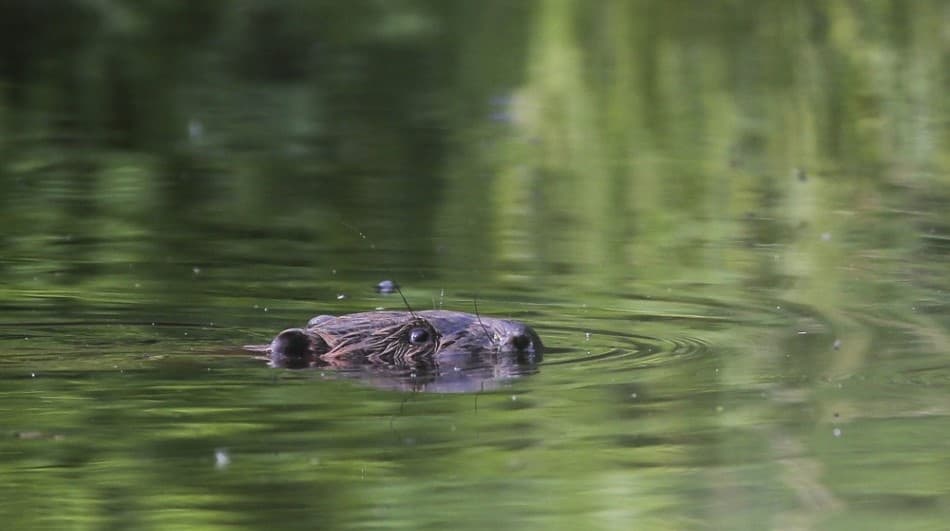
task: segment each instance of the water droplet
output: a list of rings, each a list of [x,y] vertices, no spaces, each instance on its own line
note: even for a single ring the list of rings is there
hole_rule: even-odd
[[[399,290],[399,285],[395,282],[391,280],[381,280],[375,287],[375,292],[382,294],[389,294],[394,293]]]
[[[218,469],[223,469],[230,465],[231,461],[228,450],[223,448],[215,449],[214,455],[215,459],[215,467]]]
[[[204,127],[201,121],[195,119],[191,119],[188,123],[188,132],[189,138],[193,141],[200,139],[203,135],[204,131]]]

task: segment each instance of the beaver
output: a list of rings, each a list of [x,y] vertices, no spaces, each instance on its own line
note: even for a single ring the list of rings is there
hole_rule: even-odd
[[[475,358],[492,360],[496,357],[505,357],[518,364],[533,364],[541,360],[544,347],[537,333],[530,327],[518,321],[484,317],[461,312],[441,310],[423,311],[384,311],[362,312],[337,316],[321,315],[311,318],[305,328],[292,328],[282,331],[267,345],[244,347],[249,350],[265,353],[270,366],[292,368],[321,367],[348,367],[371,365],[392,368],[435,369],[442,363],[466,367]]]

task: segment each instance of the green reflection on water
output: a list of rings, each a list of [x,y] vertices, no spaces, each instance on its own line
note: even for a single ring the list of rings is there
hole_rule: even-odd
[[[1,8],[0,103],[0,309],[0,433],[0,517],[12,528],[404,527],[409,528],[941,528],[950,506],[944,442],[948,437],[948,195],[945,2],[349,2],[168,2],[138,5],[61,1],[52,3],[8,2]],[[401,394],[316,371],[274,371],[238,349],[319,314],[402,307],[401,301],[371,292],[382,278],[397,279],[415,308],[442,307],[516,317],[532,323],[551,348],[539,372],[478,395]]]

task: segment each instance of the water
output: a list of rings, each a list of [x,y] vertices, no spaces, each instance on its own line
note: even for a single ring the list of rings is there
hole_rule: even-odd
[[[945,69],[947,8],[941,3],[833,5],[786,2],[766,10],[663,3],[444,3],[340,7],[264,6],[122,11],[133,18],[105,17],[93,7],[63,2],[89,15],[81,38],[15,3],[2,16],[35,34],[3,57],[0,151],[0,515],[7,528],[648,529],[943,529],[950,513],[950,479],[945,442],[950,436],[950,264]],[[401,297],[374,290],[383,279],[396,280],[414,309],[447,308],[521,320],[534,326],[547,347],[543,364],[522,375],[484,374],[477,391],[459,392],[366,374],[274,369],[245,349],[313,316],[405,307]],[[175,24],[125,25],[158,14]],[[161,29],[187,22],[189,38]],[[328,34],[321,19],[348,24]]]

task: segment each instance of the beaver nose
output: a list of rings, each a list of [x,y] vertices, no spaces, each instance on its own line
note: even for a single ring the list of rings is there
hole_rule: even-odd
[[[519,351],[523,351],[530,347],[532,343],[532,339],[528,333],[523,331],[512,336],[509,340],[510,344]]]

